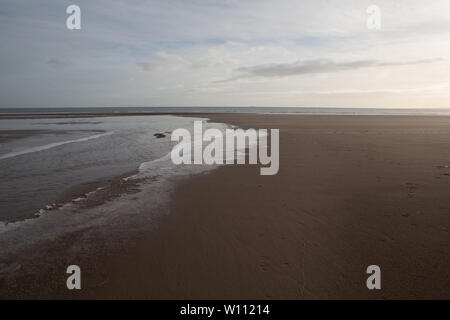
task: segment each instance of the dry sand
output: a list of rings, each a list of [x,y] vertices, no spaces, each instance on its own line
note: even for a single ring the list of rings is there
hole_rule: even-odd
[[[107,257],[90,254],[80,257],[84,269],[83,290],[76,292],[65,290],[32,292],[11,288],[11,296],[67,298],[236,299],[349,299],[450,298],[450,117],[275,115],[205,115],[215,122],[225,122],[245,128],[280,128],[280,172],[274,176],[260,176],[258,165],[229,165],[182,182],[172,196],[171,213],[162,222],[158,230],[137,239],[133,245]],[[369,291],[366,287],[366,267],[373,264],[380,265],[382,274],[382,291]],[[65,275],[62,269],[33,280],[37,287],[56,281],[65,287]]]

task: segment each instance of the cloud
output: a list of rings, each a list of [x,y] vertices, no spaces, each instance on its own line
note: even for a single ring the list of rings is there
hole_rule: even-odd
[[[137,62],[136,65],[141,68],[145,72],[151,72],[157,70],[171,71],[175,71],[184,68],[188,68],[193,67],[193,64],[182,57],[178,55],[168,53],[164,51],[161,51],[156,53],[157,62],[154,63],[150,62]]]
[[[444,89],[447,90],[450,86],[450,82],[446,81],[448,82],[436,83],[428,86],[408,88],[384,88],[362,89],[345,89],[323,90],[318,90],[310,91],[306,90],[276,91],[269,91],[253,92],[254,94],[263,95],[342,95],[365,94],[402,94],[406,93],[410,94],[424,94],[436,92],[440,92]]]
[[[425,64],[443,61],[445,60],[442,58],[431,58],[429,59],[423,59],[410,61],[402,62],[381,62],[376,65],[379,66],[392,66],[411,65]]]
[[[145,62],[139,62],[135,64],[142,69],[142,71],[146,72],[150,72],[154,70],[155,69],[155,65],[151,63]]]
[[[64,58],[53,58],[47,61],[48,66],[49,65],[56,68],[63,68],[72,65],[72,61],[70,59]]]
[[[299,75],[336,72],[348,70],[352,70],[369,67],[398,66],[424,64],[437,62],[444,60],[441,58],[435,58],[431,59],[425,59],[409,61],[398,61],[384,62],[376,60],[359,60],[347,62],[338,62],[328,59],[320,59],[297,61],[291,63],[269,64],[265,64],[248,67],[242,67],[235,70],[244,74],[242,74],[223,81],[231,81],[243,78],[258,77],[263,77],[267,78],[293,76]]]
[[[366,27],[368,1],[350,0],[319,0],[315,1],[293,0],[194,0],[190,1],[116,0],[79,1],[82,12],[82,31],[68,31],[65,24],[67,2],[52,0],[2,0],[0,7],[0,28],[2,35],[2,48],[0,52],[0,106],[88,106],[155,105],[325,105],[348,106],[365,104],[364,95],[381,89],[424,88],[435,83],[448,81],[450,63],[431,63],[438,60],[418,60],[430,57],[450,57],[449,26],[450,0],[412,0],[404,1],[376,0],[382,11],[382,30],[372,31]],[[450,91],[445,87],[427,91],[427,96],[417,104],[425,106],[448,106]],[[374,106],[407,106],[414,102],[406,90],[401,98],[399,90],[398,100],[388,102],[370,99]],[[380,72],[367,77],[362,71],[375,69]],[[302,97],[289,94],[302,89]],[[328,75],[323,77],[310,77],[311,74]],[[361,94],[346,94],[347,89]],[[246,78],[252,81],[231,81]]]

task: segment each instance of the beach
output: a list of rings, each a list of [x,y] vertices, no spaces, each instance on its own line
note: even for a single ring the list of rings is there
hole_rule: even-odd
[[[127,299],[450,299],[450,145],[450,117],[429,116],[226,114],[195,114],[195,117],[208,118],[210,122],[231,124],[243,128],[276,128],[280,130],[280,169],[276,176],[260,176],[258,165],[226,165],[185,178],[176,178],[176,187],[170,189],[169,200],[163,209],[167,211],[149,231],[139,231],[132,239],[118,240],[95,238],[95,249],[84,250],[77,245],[86,228],[40,243],[34,255],[43,257],[41,261],[28,261],[17,266],[16,276],[0,280],[0,298]],[[79,264],[83,273],[82,290],[66,290],[67,264]],[[382,290],[368,290],[366,286],[366,268],[370,265],[381,266]],[[103,245],[110,240],[114,242],[113,247]]]

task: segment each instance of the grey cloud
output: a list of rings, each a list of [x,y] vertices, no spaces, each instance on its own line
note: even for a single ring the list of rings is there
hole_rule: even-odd
[[[151,72],[156,70],[175,71],[185,68],[185,69],[192,68],[196,69],[201,68],[206,66],[196,63],[195,64],[185,59],[181,56],[176,54],[171,54],[164,51],[160,51],[155,54],[155,62],[138,62],[135,64],[145,72]]]
[[[72,65],[72,61],[66,58],[53,58],[47,61],[48,66],[49,65],[57,68],[61,68],[66,67]]]
[[[281,77],[319,73],[326,73],[343,71],[348,70],[353,70],[367,67],[388,66],[393,66],[410,65],[431,63],[444,60],[440,58],[436,58],[432,59],[423,59],[419,60],[398,62],[398,61],[385,62],[376,60],[361,60],[346,62],[337,62],[327,59],[321,59],[298,61],[292,63],[276,64],[266,64],[249,67],[243,67],[236,70],[237,71],[243,73],[243,74],[224,81],[230,81],[243,78],[256,77],[264,77],[268,78],[273,77]]]
[[[139,62],[135,64],[142,69],[142,71],[146,72],[150,72],[154,70],[155,67],[154,64],[146,62]]]
[[[411,61],[401,62],[381,62],[376,65],[380,66],[392,66],[409,65],[424,64],[437,62],[445,60],[442,58],[432,58],[430,59],[423,59]]]

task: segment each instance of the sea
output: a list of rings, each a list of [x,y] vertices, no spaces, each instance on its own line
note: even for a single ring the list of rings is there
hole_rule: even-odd
[[[177,128],[193,129],[193,121],[206,119],[165,115],[147,116],[125,116],[118,117],[60,118],[16,119],[0,119],[0,134],[4,137],[0,143],[0,194],[0,222],[9,223],[36,217],[58,202],[65,191],[83,183],[116,177],[128,172],[134,173],[145,168],[151,172],[151,164],[158,160],[170,166],[171,162],[168,156],[172,147],[176,142],[171,142],[170,133]],[[30,133],[29,136],[7,139],[9,132]],[[224,124],[205,123],[205,127],[226,128]],[[155,170],[154,175],[161,175],[161,170]]]

